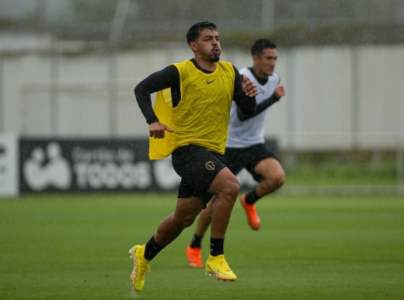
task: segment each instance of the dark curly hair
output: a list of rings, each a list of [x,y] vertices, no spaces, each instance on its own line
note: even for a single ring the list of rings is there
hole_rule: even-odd
[[[199,22],[190,27],[186,35],[187,40],[188,44],[189,44],[194,41],[198,38],[201,31],[207,28],[211,30],[217,30],[217,26],[213,23],[208,21],[201,21],[203,22]]]

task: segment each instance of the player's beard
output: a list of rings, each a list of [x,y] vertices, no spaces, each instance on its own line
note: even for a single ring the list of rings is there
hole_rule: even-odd
[[[215,47],[213,48],[212,49],[212,53],[211,53],[212,55],[210,59],[211,62],[218,62],[220,59],[221,49],[219,47]]]
[[[220,60],[220,56],[215,55],[209,59],[211,60],[209,61],[214,62],[218,62]]]
[[[269,71],[267,72],[265,69],[266,68],[263,68],[259,67],[259,70],[261,74],[260,76],[262,76],[262,78],[268,78],[268,77],[273,75],[273,68],[272,71]],[[272,73],[267,73],[270,72]]]

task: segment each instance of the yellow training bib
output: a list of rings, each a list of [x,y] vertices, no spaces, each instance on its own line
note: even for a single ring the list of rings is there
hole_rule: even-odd
[[[160,139],[150,138],[149,156],[151,160],[164,158],[170,155],[176,148],[191,144],[198,145],[204,147],[208,150],[222,154],[224,153],[228,130],[228,126],[231,103],[233,98],[235,75],[234,69],[231,63],[225,62],[218,62],[216,70],[209,74],[203,72],[195,67],[192,61],[188,60],[183,62],[174,64],[179,71],[180,81],[181,100],[175,108],[172,108],[171,89],[162,90],[157,93],[154,110],[160,122],[175,130],[172,132],[165,132],[165,139]]]

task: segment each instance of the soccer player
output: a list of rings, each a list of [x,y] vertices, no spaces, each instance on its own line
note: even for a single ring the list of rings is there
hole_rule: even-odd
[[[175,211],[164,219],[159,225],[157,230],[146,244],[133,246],[129,251],[134,261],[134,268],[131,274],[132,285],[136,291],[141,291],[144,285],[146,271],[150,270],[149,263],[161,250],[179,236],[183,229],[191,225],[214,194],[217,198],[215,211],[212,215],[211,252],[206,264],[209,273],[224,281],[235,281],[237,278],[226,262],[223,248],[225,235],[233,206],[236,201],[239,190],[238,180],[222,161],[226,143],[232,100],[236,102],[242,113],[248,115],[254,113],[257,91],[255,84],[239,74],[238,70],[230,63],[220,61],[221,48],[219,35],[215,24],[205,21],[194,24],[187,32],[187,41],[194,54],[194,58],[170,65],[162,70],[152,74],[136,86],[135,93],[138,104],[149,126],[150,142],[149,159],[159,159],[171,154],[174,169],[181,178]],[[150,94],[158,91],[153,110]]]
[[[277,58],[276,45],[267,39],[257,39],[251,47],[253,67],[240,69],[240,73],[245,75],[258,87],[257,104],[253,114],[247,115],[243,113],[237,103],[233,102],[230,115],[229,132],[224,159],[228,168],[236,175],[244,168],[251,174],[258,184],[253,190],[241,196],[240,202],[246,213],[249,226],[254,230],[258,230],[260,226],[260,220],[255,207],[255,202],[274,191],[283,185],[285,178],[285,173],[277,157],[264,145],[264,125],[267,109],[285,95],[284,87],[279,84],[280,78],[274,71]],[[186,255],[190,266],[197,267],[202,267],[201,242],[204,234],[211,222],[211,215],[214,206],[215,198],[214,196],[207,207],[200,215],[192,241],[186,248]]]

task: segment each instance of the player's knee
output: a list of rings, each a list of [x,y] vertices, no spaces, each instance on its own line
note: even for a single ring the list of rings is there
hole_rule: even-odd
[[[189,215],[185,217],[180,221],[180,227],[183,229],[188,227],[192,225],[194,222],[196,218],[197,217]]]
[[[284,184],[285,180],[285,174],[284,172],[280,172],[276,178],[275,179],[275,184],[278,188],[280,187]]]
[[[236,199],[238,195],[240,188],[237,178],[231,180],[229,180],[224,184],[221,193],[225,198],[232,199]]]
[[[183,228],[186,228],[192,225],[193,224],[195,219],[185,219],[183,223]]]
[[[285,175],[284,171],[280,171],[275,174],[273,172],[270,177],[264,179],[262,183],[269,191],[272,191],[279,188],[284,184],[285,180]]]

